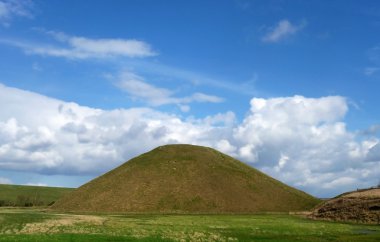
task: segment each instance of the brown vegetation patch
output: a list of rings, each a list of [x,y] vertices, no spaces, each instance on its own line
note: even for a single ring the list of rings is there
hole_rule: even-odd
[[[362,198],[372,198],[370,197],[376,198],[380,198],[380,189],[367,189],[369,190],[358,191],[349,193],[342,196],[342,197],[346,197],[357,198],[357,197]]]
[[[348,193],[337,197],[323,203],[315,208],[310,216],[311,218],[320,219],[339,221],[348,221],[361,223],[376,224],[380,224],[380,189],[369,189],[371,190],[360,191]]]
[[[57,217],[40,222],[36,223],[28,223],[17,233],[23,234],[46,233],[57,233],[62,231],[62,228],[67,227],[78,224],[101,225],[105,222],[105,218],[97,216],[87,215],[67,215],[64,214],[60,215],[56,215]],[[75,227],[72,227],[73,231],[69,231],[75,233],[80,233],[81,231],[80,229],[76,230]]]

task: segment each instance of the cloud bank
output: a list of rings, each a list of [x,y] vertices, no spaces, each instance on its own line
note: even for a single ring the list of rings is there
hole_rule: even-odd
[[[35,93],[0,85],[0,101],[3,105],[0,110],[0,169],[12,171],[25,171],[43,174],[84,175],[97,175],[114,167],[140,153],[145,152],[157,146],[172,143],[188,143],[214,147],[254,166],[284,182],[319,196],[331,196],[348,189],[376,185],[380,172],[380,157],[379,140],[373,136],[364,136],[348,131],[343,120],[348,108],[346,99],[339,96],[333,96],[317,98],[308,98],[300,96],[273,98],[252,98],[251,107],[243,121],[237,121],[233,112],[222,113],[200,119],[184,119],[172,114],[156,111],[150,108],[141,108],[106,110],[96,109],[43,96]]]

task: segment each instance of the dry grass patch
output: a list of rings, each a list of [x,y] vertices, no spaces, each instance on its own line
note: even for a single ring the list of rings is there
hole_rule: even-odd
[[[102,225],[106,219],[104,217],[89,215],[74,215],[60,214],[56,214],[53,218],[42,221],[44,222],[28,223],[17,233],[22,234],[49,233],[58,233],[64,231],[74,233],[84,233],[89,232],[81,227],[76,225],[97,226]]]

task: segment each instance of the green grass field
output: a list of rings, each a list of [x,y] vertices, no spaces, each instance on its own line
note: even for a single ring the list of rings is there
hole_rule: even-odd
[[[47,210],[27,209],[4,209],[0,210],[0,241],[136,241],[278,241],[340,241],[344,242],[373,241],[380,241],[380,226],[376,226],[339,223],[309,220],[298,216],[281,214],[233,215],[120,215],[72,214],[58,214]]]
[[[66,194],[74,190],[73,188],[48,187],[36,186],[11,185],[10,185],[0,184],[0,207],[5,206],[19,206],[23,207],[28,206],[44,206],[48,205],[57,200]]]

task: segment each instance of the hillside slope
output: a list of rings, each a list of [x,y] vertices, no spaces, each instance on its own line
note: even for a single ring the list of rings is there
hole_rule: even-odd
[[[372,189],[368,189],[345,193],[327,201],[319,205],[315,208],[310,216],[311,218],[318,219],[340,221],[347,221],[363,223],[376,224],[380,224],[380,188],[374,188]]]
[[[164,213],[174,213],[178,212],[191,213],[244,213],[268,211],[284,211],[307,210],[319,203],[319,200],[303,192],[288,186],[231,157],[210,148],[190,145],[165,145],[134,158],[115,169],[97,178],[82,186],[72,193],[59,200],[53,207],[60,210],[73,211],[135,212]]]
[[[58,200],[58,199],[74,190],[73,188],[49,187],[36,186],[16,185],[12,185],[0,184],[0,206],[45,206],[50,204]]]

